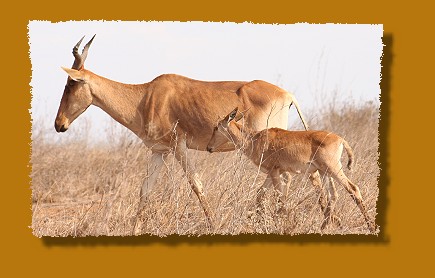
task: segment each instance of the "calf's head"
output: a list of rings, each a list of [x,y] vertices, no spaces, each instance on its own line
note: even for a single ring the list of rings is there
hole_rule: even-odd
[[[235,143],[234,139],[231,134],[231,129],[238,128],[234,125],[231,125],[231,122],[234,121],[236,122],[243,118],[243,114],[241,113],[238,114],[238,109],[237,107],[232,111],[224,118],[220,121],[218,123],[215,127],[213,131],[212,136],[207,146],[207,151],[211,153],[218,148],[226,143],[231,142]]]

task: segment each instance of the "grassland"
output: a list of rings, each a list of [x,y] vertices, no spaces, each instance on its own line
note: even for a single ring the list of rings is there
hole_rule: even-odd
[[[257,188],[263,183],[265,176],[239,151],[212,154],[191,150],[188,154],[196,167],[204,186],[205,193],[216,220],[215,227],[207,229],[206,219],[195,195],[192,191],[179,164],[171,154],[166,161],[166,170],[161,172],[157,187],[151,194],[138,229],[138,233],[164,236],[172,234],[189,235],[198,235],[210,233],[222,234],[259,233],[293,234],[310,233],[339,234],[365,234],[369,233],[361,213],[349,195],[341,186],[337,186],[339,196],[335,210],[342,222],[341,227],[331,225],[321,231],[322,214],[317,203],[318,195],[306,176],[301,174],[293,179],[286,202],[287,210],[285,214],[276,215],[277,196],[271,192],[266,195],[263,214],[252,213]],[[81,135],[75,139],[48,141],[44,139],[43,131],[38,128],[38,122],[33,123],[31,167],[32,189],[32,229],[35,236],[68,236],[131,235],[138,204],[140,187],[146,175],[150,152],[128,131],[117,127],[108,131],[109,143],[93,144],[89,142],[89,128],[82,128]],[[349,101],[341,104],[334,102],[313,111],[305,111],[311,128],[330,130],[347,139],[355,153],[356,160],[352,171],[345,171],[349,178],[360,187],[366,206],[371,217],[376,218],[376,204],[379,192],[377,181],[379,175],[378,158],[378,126],[379,106],[373,103],[356,104]],[[81,127],[72,125],[72,129]]]

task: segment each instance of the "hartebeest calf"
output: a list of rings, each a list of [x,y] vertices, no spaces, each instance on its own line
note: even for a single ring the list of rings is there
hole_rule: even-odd
[[[246,156],[268,175],[258,194],[257,204],[261,198],[265,189],[273,185],[282,197],[286,195],[286,189],[281,182],[280,173],[287,172],[294,174],[305,173],[309,175],[314,185],[321,187],[320,175],[327,175],[339,182],[350,194],[360,209],[371,232],[375,232],[375,225],[368,215],[358,186],[351,182],[344,173],[340,159],[344,148],[348,155],[348,168],[350,168],[354,159],[353,152],[346,140],[333,133],[325,131],[290,131],[277,128],[271,128],[260,131],[255,131],[238,122],[243,117],[241,113],[237,114],[237,107],[218,123],[208,144],[207,151],[212,152],[228,141],[232,141],[236,147],[241,148]],[[334,184],[331,180],[330,192],[334,200],[328,200],[328,208],[323,208],[325,216],[322,227],[331,220],[333,204],[336,194]]]
[[[93,38],[86,44],[81,55],[78,51],[82,39],[73,47],[74,62],[72,68],[63,68],[69,76],[63,94],[55,122],[56,132],[65,132],[76,118],[82,114],[90,105],[98,106],[113,118],[136,134],[152,152],[147,175],[140,191],[140,200],[138,208],[138,214],[145,205],[148,194],[154,187],[167,155],[172,152],[183,168],[193,190],[196,194],[210,223],[210,212],[199,176],[187,156],[187,149],[205,150],[217,118],[225,114],[236,105],[243,109],[251,108],[249,114],[245,117],[246,125],[255,130],[260,130],[269,127],[287,128],[289,107],[294,104],[306,130],[308,128],[294,96],[281,88],[261,80],[246,81],[227,81],[211,82],[196,80],[174,74],[164,74],[147,83],[139,84],[125,84],[102,77],[84,68],[84,64]],[[234,145],[228,142],[215,151],[234,151]]]

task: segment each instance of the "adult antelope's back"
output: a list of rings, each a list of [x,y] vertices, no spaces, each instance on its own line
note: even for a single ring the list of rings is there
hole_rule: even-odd
[[[55,122],[56,132],[64,132],[70,127],[71,123],[91,105],[98,106],[113,118],[136,134],[152,152],[151,160],[148,168],[149,172],[141,188],[138,215],[144,205],[148,194],[155,184],[167,153],[173,152],[183,168],[193,189],[210,223],[210,212],[199,177],[186,156],[186,149],[192,149],[205,151],[217,119],[231,111],[235,104],[246,111],[245,124],[256,131],[269,127],[287,128],[288,112],[291,105],[295,106],[305,128],[308,128],[297,103],[292,94],[274,85],[258,80],[249,82],[237,81],[205,82],[173,74],[164,74],[147,83],[133,85],[120,83],[100,76],[84,68],[85,61],[94,36],[84,47],[81,55],[78,50],[83,38],[73,47],[74,62],[72,68],[63,68],[69,76],[64,90]],[[215,151],[229,151],[234,149],[234,145],[228,142]]]

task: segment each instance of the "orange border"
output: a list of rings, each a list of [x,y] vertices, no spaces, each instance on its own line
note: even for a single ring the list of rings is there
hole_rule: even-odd
[[[24,5],[8,3],[3,6],[6,17],[2,18],[2,75],[4,100],[1,111],[2,129],[2,176],[2,227],[3,267],[16,275],[73,276],[132,275],[181,275],[221,276],[225,274],[269,276],[276,275],[329,275],[363,276],[403,274],[417,276],[428,272],[429,260],[422,252],[434,242],[430,235],[433,215],[426,215],[432,210],[429,199],[434,193],[433,182],[422,178],[429,178],[424,161],[429,157],[427,149],[418,150],[420,146],[431,146],[423,136],[417,140],[412,134],[423,131],[427,134],[432,125],[424,126],[418,119],[431,118],[429,107],[433,102],[432,87],[424,86],[422,80],[430,80],[429,73],[433,74],[432,64],[423,62],[430,60],[433,45],[424,41],[429,37],[425,32],[423,19],[431,18],[429,7],[414,11],[418,4],[414,2],[407,7],[394,6],[376,1],[351,2],[347,1],[291,2],[280,1],[236,3],[232,1],[206,2],[181,1],[176,4],[165,1],[158,7],[156,3],[139,1],[132,3],[128,1],[96,3],[47,1],[41,0]],[[172,236],[165,238],[150,237],[128,238],[41,239],[34,237],[28,227],[31,221],[30,200],[29,156],[30,130],[30,86],[31,66],[28,55],[27,23],[36,19],[56,21],[97,19],[114,20],[186,20],[273,23],[311,22],[316,23],[384,23],[384,40],[391,55],[384,58],[381,117],[381,165],[379,217],[382,233],[378,236],[246,236],[184,237]],[[401,175],[406,172],[412,173],[408,178]],[[415,158],[414,152],[422,154],[420,158]],[[429,56],[427,60],[421,54]],[[428,111],[426,115],[419,114]]]

